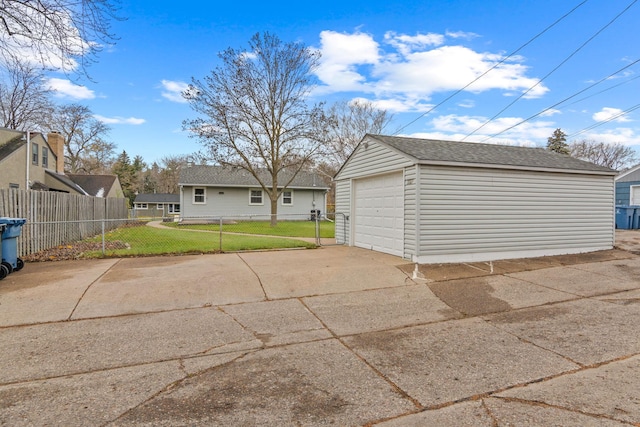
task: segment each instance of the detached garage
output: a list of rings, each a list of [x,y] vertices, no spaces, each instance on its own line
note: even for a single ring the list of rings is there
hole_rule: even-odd
[[[376,135],[366,135],[336,175],[336,236],[341,243],[396,255],[420,263],[464,262],[578,253],[611,249],[614,243],[614,170],[538,148],[432,140]]]

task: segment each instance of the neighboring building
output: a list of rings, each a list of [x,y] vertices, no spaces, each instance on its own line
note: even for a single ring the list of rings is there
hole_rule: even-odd
[[[95,197],[110,198],[124,198],[124,194],[118,177],[117,175],[106,175],[84,174],[66,174],[67,177],[82,188],[87,194]]]
[[[88,175],[64,174],[64,141],[61,135],[54,132],[47,134],[46,138],[42,133],[16,131],[0,127],[0,188],[8,188],[44,191],[54,191],[99,197],[124,197],[117,175]]]
[[[136,217],[163,217],[179,215],[180,213],[180,195],[176,194],[156,193],[150,193],[146,194],[137,194],[133,206]]]
[[[179,182],[180,192],[181,218],[216,217],[239,218],[251,215],[271,215],[270,199],[250,173],[242,169],[218,166],[190,166],[181,170]],[[302,171],[293,180],[282,193],[278,201],[278,216],[294,219],[309,219],[312,210],[319,210],[323,215],[326,211],[326,194],[329,188],[319,175]],[[289,180],[291,175],[283,173],[279,177],[279,185],[283,187]],[[264,181],[269,182],[266,175]]]
[[[614,243],[614,170],[538,148],[417,139],[376,135],[366,135],[336,175],[336,238],[350,245],[384,252],[422,263],[485,261],[491,260],[587,252],[612,248]]]
[[[16,131],[0,127],[0,188],[30,189],[56,191],[85,194],[81,189],[64,177],[64,142],[60,134],[54,133],[48,134],[46,139],[42,133]]]
[[[640,205],[640,165],[638,165],[618,174],[615,178],[615,205]]]

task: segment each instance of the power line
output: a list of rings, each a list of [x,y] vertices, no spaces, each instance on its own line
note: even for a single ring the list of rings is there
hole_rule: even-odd
[[[617,15],[582,44],[560,63],[535,84],[529,88],[505,107],[492,117],[483,123],[483,124],[461,139],[461,142],[484,127],[489,123],[494,120],[505,111],[536,87],[568,61],[591,41],[612,24],[639,0],[633,0],[628,6]]]
[[[600,121],[590,126],[572,134],[567,136],[566,138],[572,138],[585,132],[600,126],[616,119],[630,112],[640,108],[640,104],[636,104],[636,105],[628,109],[618,113],[611,117],[605,120]]]
[[[638,58],[637,60],[616,71],[585,88],[562,100],[529,117],[495,134],[489,136],[480,142],[485,142],[510,130],[532,119],[541,115],[550,110],[583,93],[609,79],[617,74],[634,65],[640,61]],[[640,76],[637,76],[633,78],[612,87],[616,87],[622,84],[627,83]],[[581,99],[582,100],[589,98],[589,96]],[[609,91],[610,88],[604,89]],[[603,91],[597,92],[599,93],[605,92]]]
[[[479,80],[487,74],[502,64],[545,33],[576,10],[587,2],[589,0],[584,0],[572,9],[525,43],[512,52],[473,80],[428,110],[397,130],[393,135],[397,135],[403,130],[445,103],[460,93]]]

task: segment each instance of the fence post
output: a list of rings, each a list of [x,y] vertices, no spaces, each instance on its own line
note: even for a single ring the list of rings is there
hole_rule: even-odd
[[[317,213],[320,211],[316,211],[315,220],[315,228],[316,244],[317,246],[321,246],[321,242],[319,225],[320,215]]]
[[[103,218],[101,222],[101,227],[102,245],[102,254],[104,257],[106,253],[105,246],[105,219]]]
[[[221,253],[222,251],[222,234],[223,222],[222,215],[219,220],[219,249]]]

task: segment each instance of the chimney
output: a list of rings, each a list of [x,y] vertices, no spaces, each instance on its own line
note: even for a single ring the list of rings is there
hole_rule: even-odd
[[[55,132],[50,132],[47,136],[48,143],[52,150],[53,150],[56,157],[56,172],[60,174],[64,174],[64,140],[61,134],[54,131]]]

